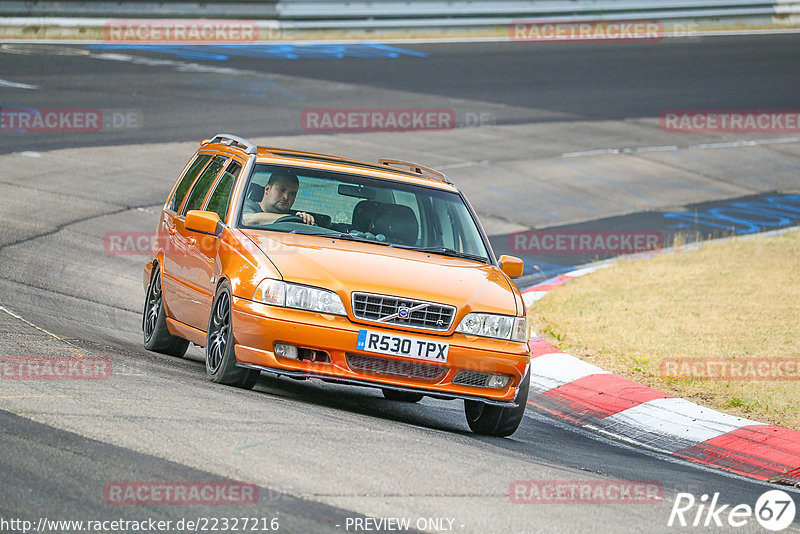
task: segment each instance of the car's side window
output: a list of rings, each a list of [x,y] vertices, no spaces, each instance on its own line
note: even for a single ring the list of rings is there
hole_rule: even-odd
[[[176,189],[174,194],[167,205],[167,209],[175,213],[182,203],[185,196],[194,180],[206,164],[211,159],[211,155],[198,155],[189,167],[181,179]]]
[[[243,167],[240,163],[233,161],[228,166],[219,179],[215,188],[208,201],[205,210],[217,213],[223,222],[226,218],[229,206],[230,195],[235,181]]]
[[[181,216],[185,215],[188,211],[200,209],[211,185],[227,161],[226,157],[218,155],[214,157],[196,181],[181,211]]]

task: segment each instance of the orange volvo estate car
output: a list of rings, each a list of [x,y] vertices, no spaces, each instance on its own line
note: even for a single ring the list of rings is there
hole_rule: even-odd
[[[443,399],[463,399],[469,428],[480,434],[508,436],[518,428],[526,406],[529,385],[530,353],[524,303],[511,278],[522,275],[522,260],[505,255],[496,260],[486,236],[466,198],[441,172],[393,159],[370,163],[327,155],[260,147],[234,135],[222,134],[202,143],[173,187],[159,218],[154,255],[144,268],[145,299],[143,325],[145,349],[181,357],[190,343],[205,347],[207,376],[214,382],[252,389],[261,371],[299,379],[312,378],[353,385],[381,388],[386,399],[416,403],[425,395]]]

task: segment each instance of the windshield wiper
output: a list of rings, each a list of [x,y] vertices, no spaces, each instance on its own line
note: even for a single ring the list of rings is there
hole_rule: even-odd
[[[342,237],[345,236],[353,237],[348,234],[344,234],[336,232],[331,232],[301,231],[296,229],[291,231],[287,233],[304,235],[317,236],[337,238],[347,239],[347,237]]]
[[[386,246],[393,246],[390,242],[376,240],[354,235],[349,233],[339,232],[304,232],[296,230],[293,230],[289,233],[293,233],[303,235],[326,237],[334,239],[338,239],[354,241],[363,242]]]
[[[432,247],[409,247],[401,246],[401,248],[407,248],[415,251],[435,253],[438,254],[477,261],[484,263],[488,263],[488,258],[481,256],[457,251],[451,248],[442,246]]]

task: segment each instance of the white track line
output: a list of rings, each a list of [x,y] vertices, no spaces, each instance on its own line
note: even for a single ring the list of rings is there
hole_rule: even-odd
[[[39,86],[16,82],[13,82],[8,80],[0,79],[0,86],[13,88],[28,89],[39,89]]]
[[[674,151],[683,149],[688,150],[696,150],[745,147],[754,146],[797,143],[800,142],[800,137],[786,137],[788,138],[765,139],[734,141],[730,142],[708,143],[688,145],[682,148],[675,145],[640,147],[598,149],[586,151],[563,153],[561,158],[574,158],[610,154],[619,154],[640,153],[662,151]]]

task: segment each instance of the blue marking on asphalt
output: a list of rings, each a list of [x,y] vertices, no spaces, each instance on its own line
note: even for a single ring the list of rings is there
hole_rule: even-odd
[[[408,50],[377,43],[366,42],[362,42],[361,44],[369,46],[373,48],[383,50],[388,52],[397,54],[397,56],[402,55],[409,55],[423,58],[427,57],[427,53],[421,52]]]
[[[393,59],[403,56],[428,57],[426,53],[375,43],[363,42],[354,44],[286,44],[252,45],[237,44],[233,45],[172,45],[144,44],[107,44],[87,45],[86,49],[99,50],[138,50],[169,54],[186,59],[225,61],[233,57],[285,59],[340,59],[348,57],[367,59]]]
[[[546,281],[542,282],[537,282],[537,285],[549,282],[560,275],[575,270],[575,266],[568,266],[537,261],[534,266],[533,260],[525,261],[525,264],[523,274],[532,274],[536,273],[543,274],[548,277]]]
[[[209,53],[200,50],[206,50],[206,47],[196,47],[172,45],[143,45],[127,44],[125,45],[87,45],[86,49],[107,50],[140,50],[171,54],[184,59],[194,59],[223,61],[229,59],[228,55]]]
[[[669,212],[663,213],[663,218],[684,221],[668,227],[672,229],[678,227],[703,226],[731,231],[737,234],[749,234],[763,231],[768,228],[776,228],[790,226],[800,219],[800,207],[793,204],[800,199],[800,195],[786,194],[788,195],[766,197],[762,200],[745,202],[738,201],[724,204],[718,207],[710,208],[703,212]]]

